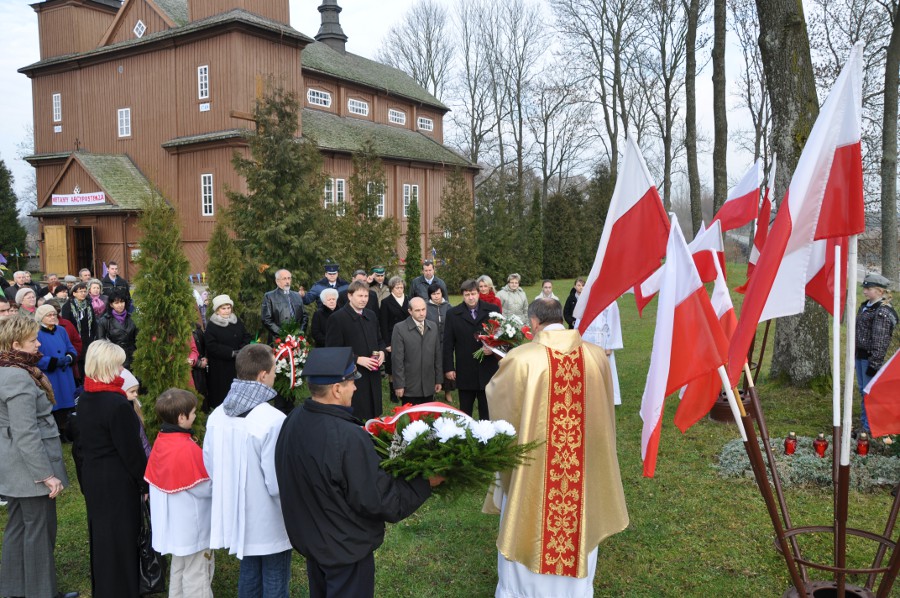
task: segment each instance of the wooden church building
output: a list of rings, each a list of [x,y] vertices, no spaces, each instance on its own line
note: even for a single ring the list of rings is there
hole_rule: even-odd
[[[180,210],[185,251],[195,272],[206,270],[206,246],[217,216],[226,205],[225,189],[247,189],[230,164],[234,150],[246,151],[245,134],[255,126],[251,114],[264,81],[270,78],[304,100],[299,133],[315,137],[324,156],[328,179],[321,196],[325,207],[348,201],[352,154],[370,137],[383,161],[387,178],[382,216],[398,219],[406,231],[405,209],[414,197],[420,204],[423,253],[431,247],[429,236],[440,209],[441,192],[452,169],[461,167],[470,185],[478,168],[443,144],[443,118],[449,109],[402,71],[347,52],[336,0],[322,0],[319,34],[313,39],[289,26],[289,0],[44,0],[32,5],[39,19],[40,61],[19,70],[32,80],[34,117],[34,154],[26,159],[36,169],[38,208],[31,214],[39,219],[43,271],[74,274],[84,266],[97,273],[102,262],[117,261],[126,279],[132,276],[140,242],[136,226],[141,198],[155,186]]]

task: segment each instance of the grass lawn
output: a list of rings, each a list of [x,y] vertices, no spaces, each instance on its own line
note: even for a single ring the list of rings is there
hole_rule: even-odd
[[[683,435],[672,424],[677,398],[667,401],[656,478],[641,477],[640,438],[642,423],[638,412],[648,366],[656,309],[651,305],[640,320],[633,302],[628,295],[619,301],[626,349],[616,353],[624,404],[617,408],[618,451],[631,523],[629,528],[601,544],[595,587],[597,596],[657,597],[706,596],[780,596],[791,584],[783,561],[773,546],[773,534],[765,507],[753,481],[720,478],[715,469],[716,455],[726,442],[737,437],[736,426],[703,420]],[[433,499],[407,520],[388,527],[384,545],[376,553],[376,595],[388,597],[492,597],[496,581],[496,538],[498,519],[480,513],[481,496],[470,496],[452,504]],[[831,396],[778,387],[765,381],[766,367],[759,388],[771,435],[776,438],[792,431],[807,437],[825,431],[830,438]],[[90,597],[89,559],[84,506],[70,462],[69,472],[74,485],[59,500],[59,539],[56,554],[61,590],[77,590]],[[831,491],[816,489],[789,489],[787,495],[794,525],[827,525],[833,520]],[[881,533],[892,500],[887,490],[871,494],[850,493],[850,526]],[[214,585],[216,596],[236,596],[238,560],[219,550]],[[830,562],[830,537],[804,537],[801,548],[815,561]],[[849,564],[867,567],[875,550],[872,543],[849,542]],[[307,596],[304,561],[294,554],[292,596]],[[729,270],[733,287],[744,281],[744,267],[731,264]],[[554,291],[564,302],[573,281],[556,281]],[[525,289],[530,299],[538,293],[537,285]],[[5,525],[5,509],[0,509],[0,528]],[[812,579],[829,579],[812,571]]]

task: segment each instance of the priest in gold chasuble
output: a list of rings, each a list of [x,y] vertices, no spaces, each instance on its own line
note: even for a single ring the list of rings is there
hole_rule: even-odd
[[[577,331],[564,329],[562,306],[555,300],[537,300],[529,306],[529,318],[535,334],[533,341],[509,351],[486,389],[491,418],[507,420],[516,427],[521,442],[541,441],[529,463],[501,474],[499,486],[485,500],[485,512],[501,513],[498,541],[498,597],[592,596],[598,544],[605,538],[621,531],[629,524],[617,457],[613,393],[608,360],[603,349],[583,341]]]

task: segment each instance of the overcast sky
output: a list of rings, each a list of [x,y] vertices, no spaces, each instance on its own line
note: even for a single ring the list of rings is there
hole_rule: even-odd
[[[23,141],[32,122],[31,81],[16,70],[39,60],[37,16],[27,0],[0,0],[0,20],[3,30],[0,55],[0,111],[0,156],[14,173],[16,192],[22,191],[32,167],[18,157],[17,145]],[[415,0],[341,0],[341,25],[349,38],[348,51],[372,58],[377,50],[386,31],[413,4]],[[320,16],[317,10],[320,0],[291,0],[291,25],[312,38],[318,31]],[[729,147],[729,179],[736,180],[750,164],[751,157]],[[709,66],[699,75],[697,88],[699,106],[710,105],[712,91]],[[700,134],[712,140],[712,125],[711,110],[699,109],[698,114]],[[708,156],[701,156],[701,176],[711,170],[710,160]],[[737,50],[733,45],[729,47],[729,66],[736,64]],[[732,131],[737,125],[740,114],[730,113],[729,120]],[[728,79],[731,84],[739,71],[729,68]],[[452,0],[439,0],[450,7]],[[734,103],[734,97],[729,97],[729,104]]]

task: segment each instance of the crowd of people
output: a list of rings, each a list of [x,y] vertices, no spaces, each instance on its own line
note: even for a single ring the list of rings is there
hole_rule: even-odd
[[[532,463],[502,474],[485,501],[485,512],[500,513],[497,596],[591,595],[598,543],[627,526],[628,519],[616,457],[614,405],[621,402],[612,350],[622,347],[618,309],[614,303],[579,334],[573,312],[585,283],[579,278],[563,303],[547,279],[532,302],[526,296],[517,273],[498,292],[486,274],[460,284],[461,303],[450,305],[447,286],[429,260],[408,287],[400,276],[387,277],[384,267],[354,271],[350,281],[340,277],[339,264],[328,261],[322,278],[305,290],[285,268],[275,273],[276,288],[264,294],[260,316],[270,344],[254,343],[226,294],[214,297],[192,340],[189,362],[204,374],[202,406],[189,390],[171,388],[154,400],[160,428],[152,447],[144,430],[138,379],[129,371],[137,339],[129,288],[113,262],[105,279],[48,276],[45,288],[32,282],[27,272],[18,272],[0,299],[0,493],[9,504],[0,567],[0,596],[73,598],[78,592],[58,592],[55,566],[56,498],[69,484],[60,444],[69,441],[87,511],[92,595],[98,598],[140,595],[139,539],[144,502],[149,500],[154,550],[171,556],[169,596],[211,597],[216,549],[225,549],[241,561],[237,596],[288,597],[292,549],[305,556],[311,596],[374,596],[374,551],[383,542],[385,522],[397,522],[420,507],[444,478],[397,480],[383,471],[362,422],[382,414],[382,380],[387,378],[391,401],[418,404],[458,396],[460,409],[472,417],[510,420],[524,442],[538,442]],[[891,306],[888,280],[870,274],[863,283],[865,298],[857,324],[857,366],[861,388],[881,365],[897,316]],[[289,320],[311,339],[314,346],[302,371],[311,397],[298,406],[276,393],[274,349]],[[501,358],[485,346],[485,359],[476,359],[482,325],[496,313],[516,316],[535,332],[533,341]],[[567,525],[549,525],[558,516],[546,508],[548,492],[573,503],[604,505],[598,510],[573,508]],[[202,448],[190,436],[198,408],[210,411]],[[544,479],[572,479],[571,487],[543,486]],[[546,443],[551,438],[580,438],[577,444]]]

